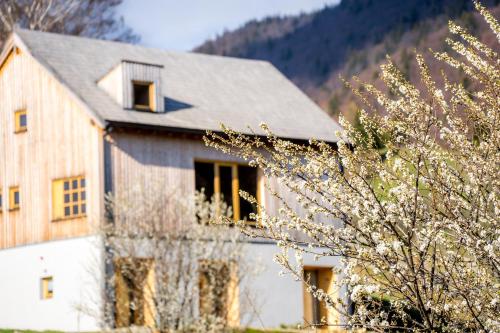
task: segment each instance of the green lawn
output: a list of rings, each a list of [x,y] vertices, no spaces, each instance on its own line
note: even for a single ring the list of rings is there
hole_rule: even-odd
[[[0,333],[12,333],[16,332],[25,333],[63,333],[65,332],[58,331],[54,331],[50,330],[46,331],[40,331],[24,330],[6,329],[0,329]]]
[[[289,331],[280,329],[272,330],[265,330],[249,328],[248,329],[242,330],[234,331],[234,333],[288,333],[292,331]],[[4,329],[0,329],[0,333],[15,333],[13,332],[22,333],[64,333],[66,332],[47,330],[49,331],[40,331],[24,330]]]

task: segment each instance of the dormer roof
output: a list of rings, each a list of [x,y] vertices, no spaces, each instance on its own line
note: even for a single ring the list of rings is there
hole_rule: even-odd
[[[221,123],[244,133],[251,133],[250,128],[260,134],[259,124],[265,122],[276,135],[287,138],[306,140],[314,138],[331,142],[337,141],[335,133],[341,127],[274,67],[268,62],[207,55],[185,52],[173,52],[116,42],[25,30],[16,30],[14,34],[28,50],[30,54],[49,70],[82,101],[92,110],[102,123],[115,123],[168,128],[191,131],[220,130]],[[98,85],[98,81],[124,61],[141,64],[155,64],[159,68],[161,84],[159,93],[166,109],[162,113],[144,112],[125,108]]]

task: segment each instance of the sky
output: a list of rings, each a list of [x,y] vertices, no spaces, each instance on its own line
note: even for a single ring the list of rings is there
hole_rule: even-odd
[[[246,22],[252,19],[260,19],[273,15],[290,15],[313,11],[322,8],[326,5],[336,4],[340,0],[124,0],[119,13],[124,19],[126,24],[142,37],[140,44],[151,47],[181,51],[190,50],[201,44],[206,40],[212,38],[226,30],[232,30],[241,26]]]

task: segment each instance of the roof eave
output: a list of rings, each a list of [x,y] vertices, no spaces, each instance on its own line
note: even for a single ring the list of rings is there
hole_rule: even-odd
[[[105,129],[107,133],[111,133],[114,129],[129,130],[137,130],[160,133],[165,133],[183,135],[187,135],[195,137],[198,137],[206,135],[208,130],[177,127],[158,125],[144,124],[140,123],[130,122],[115,121],[107,120],[106,123]],[[310,140],[290,137],[286,137],[280,136],[281,139],[291,141],[295,143],[308,144]],[[329,144],[336,145],[337,141],[321,140]],[[262,138],[266,137],[265,135],[253,134],[246,134],[250,136],[254,136]],[[218,134],[224,134],[220,131],[209,130],[212,132]]]

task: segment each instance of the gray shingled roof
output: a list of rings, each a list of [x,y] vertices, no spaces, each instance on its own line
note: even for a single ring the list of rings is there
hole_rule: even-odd
[[[337,140],[334,132],[340,129],[339,125],[324,112],[301,91],[268,62],[249,60],[182,52],[173,52],[121,43],[25,30],[16,30],[16,34],[30,51],[32,55],[50,70],[92,110],[101,121],[118,122],[166,127],[190,130],[219,130],[221,122],[239,131],[248,132],[248,126],[257,131],[261,122],[267,123],[276,135],[288,138],[307,139],[312,137],[332,142]],[[163,65],[161,81],[162,94],[167,98],[190,106],[176,111],[168,111],[162,114],[125,110],[97,85],[97,81],[123,60]]]

